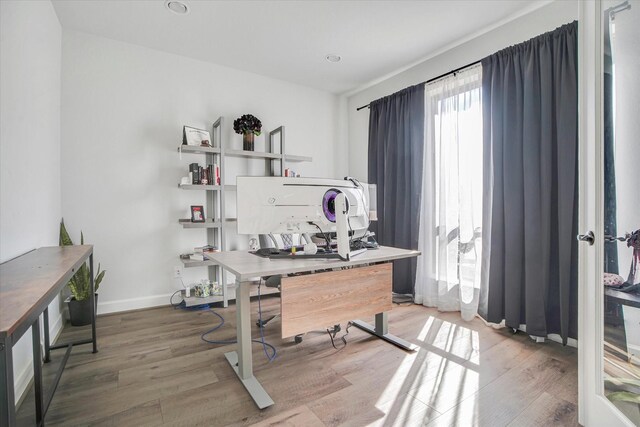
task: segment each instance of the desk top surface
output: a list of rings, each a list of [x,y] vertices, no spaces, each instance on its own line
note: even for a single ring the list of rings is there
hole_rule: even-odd
[[[0,335],[10,335],[19,327],[22,322],[32,317],[33,313],[49,303],[72,276],[93,251],[93,245],[79,245],[62,247],[45,247],[34,250],[0,265]]]
[[[247,251],[231,251],[206,254],[210,259],[215,261],[228,271],[235,275],[237,280],[244,281],[257,277],[280,275],[335,268],[354,266],[371,263],[390,261],[420,256],[421,252],[414,250],[409,250],[391,247],[381,246],[375,250],[370,250],[354,257],[349,262],[335,259],[311,259],[307,258],[291,259],[273,259],[265,258],[252,254]]]
[[[632,293],[627,293],[623,292],[613,289],[605,287],[605,295],[613,299],[617,302],[621,304],[632,306],[640,308],[640,296],[636,294]]]

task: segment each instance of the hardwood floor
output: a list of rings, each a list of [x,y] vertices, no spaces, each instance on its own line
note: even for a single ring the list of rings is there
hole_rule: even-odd
[[[420,351],[408,353],[352,327],[347,337],[348,346],[335,350],[326,333],[308,333],[301,344],[279,338],[280,323],[277,319],[265,328],[266,340],[277,347],[278,357],[269,364],[259,344],[254,345],[254,367],[256,376],[277,404],[262,411],[257,409],[223,356],[233,345],[215,346],[202,341],[199,336],[219,323],[218,317],[207,311],[188,311],[167,307],[98,317],[99,354],[92,354],[88,345],[74,348],[46,418],[48,425],[93,425],[116,426],[164,425],[187,426],[191,425],[332,426],[393,425],[473,426],[577,425],[577,353],[575,349],[552,343],[536,344],[527,335],[489,328],[480,321],[464,322],[457,313],[442,313],[416,305],[395,306],[389,317],[391,332],[420,346]],[[233,305],[226,309],[215,308],[227,322],[208,339],[227,340],[235,338],[235,309]],[[31,390],[18,411],[19,425],[33,425],[33,399]],[[278,311],[279,299],[263,297],[262,306],[264,315]],[[86,329],[66,326],[61,341],[87,335]],[[53,351],[52,363],[45,365],[45,386],[63,352]],[[257,313],[257,302],[252,302],[253,313]],[[256,326],[253,337],[260,336]]]

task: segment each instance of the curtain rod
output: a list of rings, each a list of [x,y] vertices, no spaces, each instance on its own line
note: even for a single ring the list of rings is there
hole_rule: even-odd
[[[480,60],[473,62],[443,74],[418,84],[427,84],[447,76],[451,74],[454,74],[462,70],[480,63],[482,61]],[[365,108],[370,108],[370,102],[369,104],[359,107],[355,110],[359,111]]]
[[[622,3],[615,6],[609,8],[605,10],[610,16],[615,17],[615,13],[616,14],[623,11],[631,9],[631,5],[628,0]]]

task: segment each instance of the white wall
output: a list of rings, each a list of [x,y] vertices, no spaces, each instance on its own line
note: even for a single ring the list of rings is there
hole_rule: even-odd
[[[349,171],[351,176],[367,181],[368,126],[369,110],[356,111],[356,108],[409,86],[414,85],[483,58],[504,48],[527,40],[578,18],[578,2],[574,0],[564,0],[555,2],[507,23],[442,53],[384,81],[348,97]]]
[[[640,84],[637,76],[640,65],[640,52],[638,48],[638,40],[640,36],[640,11],[635,4],[631,9],[616,14],[615,25],[615,33],[613,37],[613,56],[615,67],[615,155],[617,206],[617,228],[618,236],[640,229],[640,201],[638,185],[638,165],[640,165],[640,143],[637,138],[640,133],[640,121],[638,121],[638,108],[640,96]],[[618,247],[619,272],[627,280],[632,259],[632,249],[621,243]]]
[[[61,28],[52,5],[49,1],[32,2],[12,1],[1,1],[0,6],[0,262],[6,261],[40,246],[56,246],[58,242],[58,226],[61,215],[60,166],[60,92]],[[15,346],[13,355],[16,396],[21,396],[32,377],[32,363],[31,333],[27,332]],[[49,307],[51,333],[54,338],[61,328],[60,301],[57,297]]]
[[[305,176],[343,177],[347,173],[346,146],[338,144],[339,101],[336,95],[180,56],[64,29],[62,55],[62,210],[72,238],[77,240],[82,228],[87,242],[95,244],[95,257],[107,271],[99,296],[99,313],[167,304],[171,293],[180,287],[173,277],[173,267],[179,265],[178,254],[205,243],[205,231],[196,229],[185,230],[177,224],[177,218],[187,218],[189,205],[204,204],[204,192],[179,190],[177,184],[191,162],[204,163],[204,156],[186,155],[180,161],[176,150],[181,141],[183,124],[208,129],[220,115],[226,120],[224,140],[226,147],[242,148],[241,136],[232,132],[232,120],[244,113],[251,113],[260,118],[266,131],[285,124],[287,153],[313,156],[313,162],[292,167]],[[246,160],[229,159],[227,176],[263,171],[263,161],[255,160],[249,169]],[[184,270],[185,281],[205,278],[206,268]],[[256,139],[256,150],[264,150],[264,136]]]

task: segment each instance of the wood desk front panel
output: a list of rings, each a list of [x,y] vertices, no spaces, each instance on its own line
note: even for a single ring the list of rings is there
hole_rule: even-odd
[[[336,271],[281,278],[281,297],[282,339],[314,330],[324,329],[339,323],[392,310],[392,262],[369,266]]]

